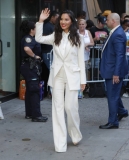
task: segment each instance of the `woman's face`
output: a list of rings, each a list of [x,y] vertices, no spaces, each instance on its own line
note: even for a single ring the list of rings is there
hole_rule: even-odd
[[[67,33],[68,31],[69,33],[69,29],[72,23],[71,19],[67,13],[65,13],[61,15],[60,24],[61,27],[63,31]]]
[[[79,24],[79,29],[80,31],[84,31],[86,28],[86,23],[84,21],[80,21]]]

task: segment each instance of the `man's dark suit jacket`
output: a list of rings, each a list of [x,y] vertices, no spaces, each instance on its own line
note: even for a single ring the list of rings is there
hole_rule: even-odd
[[[121,26],[119,26],[112,34],[108,42],[103,51],[102,56],[101,64],[100,69],[101,76],[105,79],[112,79],[113,75],[118,76],[120,77],[118,78],[124,78],[124,77],[128,72],[128,70],[126,58],[126,36]]]

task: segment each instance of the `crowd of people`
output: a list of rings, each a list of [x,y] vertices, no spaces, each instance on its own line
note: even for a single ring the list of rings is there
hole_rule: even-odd
[[[109,10],[107,10],[102,13],[99,13],[95,18],[97,21],[97,25],[95,25],[93,21],[89,19],[87,21],[86,18],[86,13],[85,11],[81,11],[77,14],[77,18],[76,18],[78,25],[78,31],[79,33],[81,29],[81,34],[83,35],[85,43],[85,53],[84,53],[86,72],[87,76],[87,80],[90,80],[90,75],[88,74],[91,63],[95,63],[96,67],[100,64],[100,60],[101,54],[100,52],[98,57],[98,51],[96,50],[94,50],[94,56],[93,54],[94,60],[93,62],[92,55],[92,50],[88,49],[91,47],[96,45],[103,46],[104,43],[109,34],[110,30],[111,29],[107,27],[106,22],[106,20],[107,16],[112,12]],[[44,63],[43,66],[43,71],[42,78],[44,81],[44,96],[46,96],[51,97],[51,93],[50,89],[47,85],[50,69],[50,68],[52,61],[52,46],[50,45],[42,44],[42,55]],[[54,31],[54,27],[57,19],[59,15],[59,13],[54,11],[53,13],[52,11],[49,17],[44,23],[44,35],[48,35],[52,33]],[[122,13],[121,16],[121,20],[120,18],[122,28],[124,29],[127,39],[129,39],[129,34],[128,30],[129,22],[129,17],[126,13]],[[122,96],[125,97],[129,97],[128,89],[127,88],[128,84],[126,80],[123,84],[122,88],[123,88],[122,92]],[[129,49],[127,47],[126,57],[129,64]],[[78,98],[83,98],[83,93],[79,90]],[[89,87],[89,85],[88,84],[85,90],[86,91],[88,91]],[[82,25],[78,23],[80,23],[85,23]],[[124,77],[128,79],[128,76]],[[86,33],[86,32],[88,32],[87,36]]]
[[[129,61],[129,52],[127,47],[129,38],[129,16],[124,13],[121,17],[116,13],[111,13],[111,11],[107,11],[100,13],[95,17],[98,21],[96,27],[91,19],[86,21],[86,12],[83,11],[78,14],[76,18],[73,12],[69,10],[66,10],[61,13],[52,12],[47,8],[40,13],[39,21],[35,26],[34,22],[27,21],[23,21],[20,27],[24,34],[24,35],[21,41],[21,52],[22,56],[21,73],[24,77],[26,81],[25,110],[25,119],[32,119],[32,122],[46,122],[48,118],[42,116],[40,109],[40,95],[39,91],[40,87],[39,84],[40,78],[44,80],[45,78],[45,88],[48,94],[52,96],[52,113],[53,133],[55,148],[55,152],[66,152],[67,148],[67,129],[74,145],[76,145],[81,141],[82,137],[80,129],[80,120],[78,110],[78,98],[82,98],[83,94],[82,93],[87,85],[88,75],[87,71],[89,66],[90,56],[90,47],[98,44],[102,46],[100,68],[100,73],[103,79],[105,79],[105,83],[107,94],[108,105],[109,113],[108,122],[104,125],[99,126],[100,129],[115,129],[119,128],[119,121],[123,118],[128,116],[128,111],[125,109],[121,100],[121,89],[124,84],[125,88],[125,92],[124,95],[128,95],[126,88],[127,82],[123,82],[125,75],[128,79],[129,66],[126,61]],[[42,62],[42,58],[48,72],[46,75],[44,71],[41,74]],[[64,113],[66,112],[67,116],[67,126],[66,126]]]

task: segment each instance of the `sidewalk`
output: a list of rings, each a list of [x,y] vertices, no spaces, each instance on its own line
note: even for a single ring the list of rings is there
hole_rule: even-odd
[[[44,123],[31,122],[31,121],[24,118],[25,113],[24,112],[24,101],[18,99],[14,99],[5,103],[1,105],[2,109],[5,119],[0,121],[0,160],[129,160],[129,119],[128,117],[124,119],[120,122],[119,129],[103,130],[99,129],[99,125],[107,123],[108,111],[107,101],[106,98],[83,98],[85,99],[79,100],[80,108],[81,129],[83,137],[83,139],[78,146],[73,146],[71,140],[68,135],[68,147],[66,153],[55,153],[54,148],[52,130],[51,105],[51,100],[45,98],[44,101],[41,101],[41,106],[43,115],[47,115],[49,119],[48,122]],[[125,108],[129,109],[129,98],[122,98]]]

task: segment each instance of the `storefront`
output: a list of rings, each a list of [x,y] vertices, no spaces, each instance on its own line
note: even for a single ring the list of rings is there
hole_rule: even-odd
[[[65,9],[69,9],[73,11],[76,15],[81,10],[85,10],[88,16],[88,9],[91,7],[88,7],[88,1],[90,5],[91,1],[91,0],[0,0],[0,102],[3,102],[15,97],[18,96],[19,85],[20,77],[20,65],[21,61],[20,52],[20,41],[22,36],[19,28],[22,21],[26,19],[31,20],[35,22],[38,21],[38,18],[41,11],[43,9],[46,7],[50,8],[51,11],[55,10],[60,12]],[[124,1],[118,0],[92,0],[94,4],[100,5],[99,6],[100,10],[103,11],[107,9],[110,9],[119,13],[125,12],[125,0]],[[95,6],[91,6],[92,13],[94,8],[95,11],[95,15],[97,14]]]
[[[16,57],[15,46],[16,48],[15,41],[15,0],[0,0],[0,101],[2,101],[2,102],[14,97],[16,92]]]
[[[39,20],[38,19],[40,13],[43,8],[48,7],[52,10],[61,11],[67,8],[73,10],[75,13],[82,8],[82,0],[30,0],[0,0],[0,102],[4,102],[17,96],[18,96],[19,85],[20,77],[20,65],[21,61],[20,52],[20,46],[21,34],[19,28],[22,21],[26,19],[31,20],[35,22]]]

